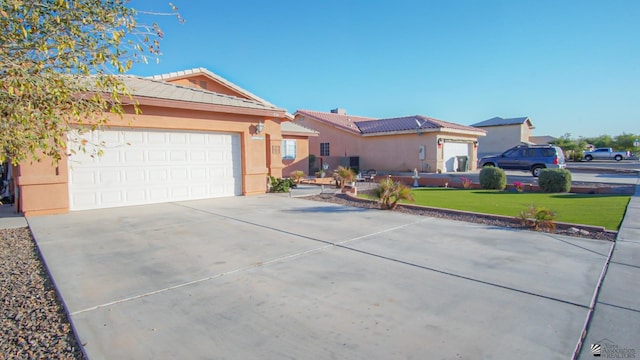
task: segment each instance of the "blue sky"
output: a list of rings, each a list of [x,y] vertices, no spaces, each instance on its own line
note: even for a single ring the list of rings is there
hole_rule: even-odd
[[[145,76],[200,67],[204,67],[292,113],[299,109],[326,111],[338,107],[346,109],[349,114],[381,118],[419,114],[466,125],[495,117],[530,117],[535,127],[534,134],[559,136],[570,132],[573,137],[640,133],[640,0],[531,1],[459,0],[379,0],[265,0],[261,1],[173,0],[186,22],[180,25],[174,17],[141,18],[144,22],[157,21],[165,32],[159,64],[136,64],[130,73]],[[139,10],[168,11],[168,0],[132,0],[131,5]]]

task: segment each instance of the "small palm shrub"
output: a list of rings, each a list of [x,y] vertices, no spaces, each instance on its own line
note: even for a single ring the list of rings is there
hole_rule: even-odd
[[[543,192],[551,193],[568,192],[571,188],[571,183],[572,179],[571,172],[565,169],[543,169],[540,174],[538,179],[538,183],[540,188]]]
[[[557,216],[555,212],[548,208],[544,207],[538,207],[534,205],[530,205],[527,209],[520,212],[519,217],[523,225],[532,228],[536,230],[544,230],[546,229],[551,230],[555,230],[555,225],[554,221]]]
[[[352,182],[356,178],[356,174],[355,173],[351,168],[339,166],[335,171],[334,174],[334,178],[338,183],[338,184],[341,189],[347,184],[345,183]]]
[[[305,175],[303,171],[299,170],[296,170],[290,173],[291,180],[292,179],[297,183],[295,184],[299,184],[302,179],[303,179]]]
[[[480,172],[479,177],[480,184],[482,189],[488,189],[503,190],[506,186],[507,181],[505,172],[501,169],[496,167],[487,166],[482,168]]]
[[[411,193],[411,189],[402,183],[393,181],[391,178],[381,180],[378,186],[374,189],[373,194],[374,198],[378,199],[381,210],[394,210],[397,206],[398,202],[402,200],[406,200],[411,202],[415,201]]]

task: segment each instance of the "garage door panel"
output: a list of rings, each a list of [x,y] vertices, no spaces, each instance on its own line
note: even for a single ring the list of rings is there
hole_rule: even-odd
[[[93,158],[87,154],[77,153],[70,158],[69,165],[70,208],[74,210],[133,205],[240,195],[241,187],[240,139],[237,134],[144,130],[105,130],[86,134],[82,137],[97,142],[105,140],[104,156]]]
[[[469,143],[445,142],[443,149],[444,172],[453,172],[457,171],[458,165],[457,156],[469,156]]]

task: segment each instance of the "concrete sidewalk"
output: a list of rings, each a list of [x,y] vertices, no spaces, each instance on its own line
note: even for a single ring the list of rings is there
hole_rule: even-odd
[[[12,204],[4,204],[0,206],[0,229],[18,228],[27,227],[27,222],[25,218],[22,214],[16,213]]]
[[[613,253],[593,311],[586,338],[583,342],[579,359],[593,359],[591,344],[600,344],[601,358],[631,358],[630,354],[634,354],[636,358],[640,357],[640,213],[640,178],[635,193],[631,199],[617,237]]]

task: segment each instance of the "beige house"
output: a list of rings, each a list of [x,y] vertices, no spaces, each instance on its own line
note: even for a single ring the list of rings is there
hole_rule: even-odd
[[[335,109],[328,112],[305,110],[298,110],[294,115],[294,122],[319,132],[319,136],[309,138],[309,153],[315,155],[318,160],[315,165],[316,170],[323,166],[329,171],[336,169],[339,165],[346,166],[365,172],[370,169],[382,172],[406,172],[415,169],[424,172],[452,172],[476,169],[478,138],[485,135],[485,131],[474,127],[457,124],[419,115],[380,119],[350,115],[343,109]]]
[[[535,128],[528,117],[509,118],[507,119],[496,117],[470,125],[486,131],[486,136],[479,138],[478,149],[478,153],[480,157],[488,155],[499,154],[510,148],[519,144],[531,142],[532,130]]]

